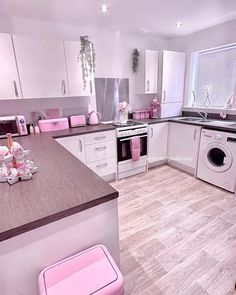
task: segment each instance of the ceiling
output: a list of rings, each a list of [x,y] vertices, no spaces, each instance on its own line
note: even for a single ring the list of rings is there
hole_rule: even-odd
[[[92,27],[129,33],[152,35],[169,38],[189,34],[236,18],[236,0],[140,0],[41,0],[0,0],[0,13],[7,15],[40,20],[45,20],[75,25]],[[100,7],[104,3],[110,7],[107,13],[102,13]],[[176,28],[176,22],[180,22],[184,25],[179,29]]]

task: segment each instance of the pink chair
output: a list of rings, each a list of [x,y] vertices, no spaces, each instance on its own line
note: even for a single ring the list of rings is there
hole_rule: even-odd
[[[91,294],[102,295],[124,295],[123,279],[122,275],[108,251],[103,245],[97,245],[48,267],[41,272],[39,276],[39,295],[87,295]]]

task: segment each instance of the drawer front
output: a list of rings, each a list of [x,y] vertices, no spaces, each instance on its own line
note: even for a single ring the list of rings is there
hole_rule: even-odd
[[[89,163],[96,161],[105,159],[113,157],[116,157],[116,145],[115,141],[110,141],[106,142],[102,142],[94,144],[86,145],[85,149],[86,153],[86,162]]]
[[[116,173],[117,167],[116,158],[110,158],[108,159],[102,160],[91,163],[87,165],[87,166],[100,176],[106,176],[111,174]]]
[[[109,130],[111,131],[99,132],[87,134],[85,136],[85,144],[90,144],[102,142],[107,141],[115,141],[116,136],[115,135],[115,130]]]

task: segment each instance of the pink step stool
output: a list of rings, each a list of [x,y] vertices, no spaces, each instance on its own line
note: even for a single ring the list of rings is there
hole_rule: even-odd
[[[48,267],[41,272],[39,276],[39,295],[87,295],[91,294],[102,295],[124,295],[123,279],[122,275],[108,251],[103,245],[97,245]]]

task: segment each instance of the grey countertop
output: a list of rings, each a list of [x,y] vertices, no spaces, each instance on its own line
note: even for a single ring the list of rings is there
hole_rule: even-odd
[[[30,157],[38,167],[38,172],[34,175],[32,180],[19,182],[11,186],[7,183],[0,183],[0,242],[25,232],[47,224],[68,216],[90,208],[118,197],[118,192],[80,161],[53,139],[56,137],[62,137],[109,130],[115,129],[112,125],[101,125],[96,126],[89,126],[74,128],[67,130],[46,133],[36,134],[14,138],[14,140],[19,142],[26,149],[31,149]],[[2,139],[0,144],[6,144],[6,140]]]

